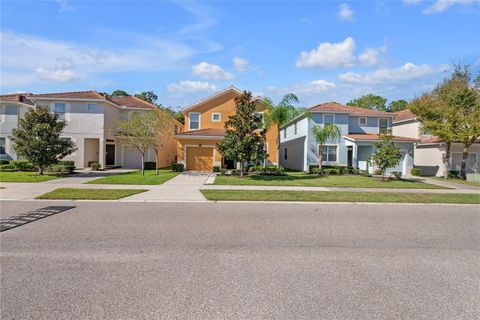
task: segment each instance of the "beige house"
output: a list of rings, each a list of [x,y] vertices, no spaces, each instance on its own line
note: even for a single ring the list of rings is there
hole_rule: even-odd
[[[109,99],[95,91],[83,91],[79,92],[73,92],[42,94],[34,94],[30,93],[0,96],[0,159],[17,159],[9,138],[12,129],[18,127],[18,121],[28,109],[37,106],[48,106],[53,112],[57,113],[68,123],[63,132],[64,139],[71,139],[75,144],[78,150],[64,159],[74,161],[77,168],[89,167],[92,162],[99,162],[105,167],[141,168],[141,156],[135,147],[123,144],[115,138],[114,127],[116,120],[128,118],[129,114],[133,112],[146,112],[154,110],[156,106],[135,97],[122,97]],[[165,166],[175,161],[176,151],[176,144],[172,138],[172,143],[164,148],[165,152],[161,153],[159,166]],[[154,149],[147,152],[145,161],[155,161]]]
[[[437,137],[421,133],[421,123],[416,119],[416,115],[408,109],[397,113],[393,123],[392,129],[393,135],[415,138],[421,140],[415,145],[414,156],[414,166],[420,168],[423,175],[438,176],[442,176],[444,171],[443,157],[445,157],[445,144]],[[480,143],[476,143],[470,147],[466,169],[467,173],[480,173]],[[453,170],[460,171],[463,154],[463,145],[460,143],[453,143],[451,146],[451,157],[449,163],[449,170]]]

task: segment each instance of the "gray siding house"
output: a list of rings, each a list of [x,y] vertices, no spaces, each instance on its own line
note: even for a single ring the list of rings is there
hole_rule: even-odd
[[[329,165],[348,166],[372,172],[373,168],[367,164],[367,159],[375,150],[374,143],[378,141],[381,132],[392,132],[392,124],[395,114],[351,106],[347,106],[336,103],[325,103],[309,108],[310,118],[304,115],[292,121],[281,129],[280,138],[280,164],[287,169],[302,171],[309,171],[309,166],[318,164],[318,145],[312,132],[313,127],[317,125],[322,126],[329,124],[333,124],[339,127],[341,131],[341,139],[334,141],[329,141],[324,147],[324,157],[322,165]],[[402,172],[402,174],[408,174],[413,166],[413,154],[414,144],[418,139],[401,136],[394,136],[393,140],[400,150],[402,155],[399,165],[394,168],[390,168],[388,172]]]

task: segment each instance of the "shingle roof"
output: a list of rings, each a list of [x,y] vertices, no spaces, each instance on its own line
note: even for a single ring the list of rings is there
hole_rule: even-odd
[[[414,119],[416,118],[416,115],[409,109],[394,113],[397,115],[393,121],[394,123],[397,122]]]
[[[120,96],[118,97],[111,98],[111,101],[120,106],[124,106],[130,108],[156,109],[158,107],[148,102],[133,96]]]
[[[95,91],[91,90],[92,91],[88,91],[66,92],[59,93],[37,94],[33,94],[32,97],[34,98],[38,97],[39,98],[62,98],[83,99],[105,99],[105,97],[99,93]]]
[[[0,101],[7,101],[18,102],[30,105],[33,105],[33,103],[29,100],[26,98],[32,95],[32,93],[15,93],[17,94],[12,94],[0,95]]]
[[[215,136],[219,137],[223,137],[225,134],[225,129],[221,129],[205,128],[207,129],[203,129],[188,131],[182,132],[177,135],[196,136],[211,136],[215,137]]]
[[[375,141],[380,139],[380,135],[378,134],[349,134],[344,136],[344,137],[352,140],[363,141]],[[416,142],[420,140],[412,138],[406,137],[396,136],[392,136],[392,141],[397,142]]]
[[[360,114],[369,115],[394,116],[394,114],[388,112],[369,109],[359,107],[355,106],[348,106],[333,102],[329,102],[314,106],[309,108],[310,111],[333,112],[355,113]]]

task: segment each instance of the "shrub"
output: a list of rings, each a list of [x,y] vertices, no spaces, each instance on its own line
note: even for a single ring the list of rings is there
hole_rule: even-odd
[[[340,168],[327,168],[323,169],[322,167],[322,174],[332,175],[336,175],[340,174]]]
[[[317,167],[313,167],[315,168],[310,168],[310,173],[313,174],[322,174],[322,170],[321,170]]]
[[[273,175],[277,176],[284,175],[284,173],[285,169],[282,167],[270,166],[266,166],[268,167],[262,167],[260,173],[263,175]]]
[[[263,165],[254,165],[249,167],[249,172],[262,172],[262,171],[264,167]]]
[[[396,180],[397,180],[401,179],[402,173],[403,172],[392,172],[392,174]]]
[[[156,170],[156,162],[153,162],[147,161],[145,162],[144,163],[144,169],[147,170]]]
[[[9,163],[12,164],[17,171],[35,171],[36,168],[27,160],[13,160]]]
[[[0,164],[0,172],[10,172],[17,171],[13,165],[11,164]]]
[[[459,173],[459,171],[453,170],[449,170],[448,173],[448,178],[454,178],[458,177]]]
[[[10,162],[11,161],[2,159],[1,161],[0,159],[0,165],[10,164]]]
[[[220,169],[220,175],[226,175],[227,169],[222,169],[224,168]]]
[[[369,176],[369,172],[366,170],[359,170],[359,174],[363,176]]]
[[[216,172],[220,172],[221,167],[219,166],[213,166],[213,170],[211,171]]]
[[[96,162],[92,162],[94,163],[91,163],[91,170],[94,171],[98,171],[102,168],[100,163]]]
[[[237,170],[236,169],[232,169],[231,171],[230,169],[230,174],[233,175],[237,175]]]
[[[68,174],[72,173],[75,167],[65,165],[61,164],[55,164],[57,165],[53,165],[47,168],[47,171],[53,173]]]
[[[382,170],[380,169],[375,169],[374,174],[375,175],[382,175]]]
[[[184,164],[180,163],[172,163],[171,166],[171,170],[174,172],[183,172],[184,170]]]
[[[416,176],[422,176],[422,172],[421,168],[415,168],[415,167],[411,169],[411,175]]]

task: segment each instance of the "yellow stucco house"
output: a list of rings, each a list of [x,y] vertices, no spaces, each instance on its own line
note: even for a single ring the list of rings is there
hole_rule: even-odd
[[[188,106],[183,110],[185,118],[185,127],[184,131],[176,135],[177,141],[177,161],[185,165],[185,170],[202,171],[212,171],[214,166],[220,166],[226,168],[234,168],[235,164],[231,160],[223,158],[216,148],[216,144],[223,140],[225,133],[224,124],[236,111],[235,99],[241,95],[242,91],[232,86],[224,90]],[[277,147],[276,143],[277,135],[277,128],[273,126],[267,130],[267,143],[268,162],[272,164],[277,164]],[[263,114],[266,107],[258,96],[255,100],[258,112]]]

